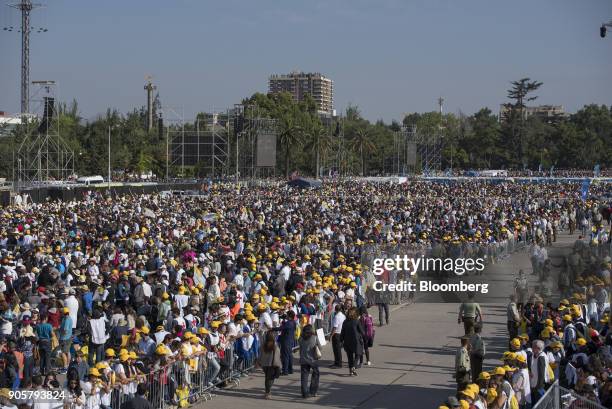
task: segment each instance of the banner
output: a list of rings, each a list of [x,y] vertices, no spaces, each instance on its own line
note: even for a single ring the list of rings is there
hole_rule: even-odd
[[[584,202],[586,200],[588,195],[589,189],[591,183],[591,179],[585,179],[582,184],[581,191],[581,197]]]

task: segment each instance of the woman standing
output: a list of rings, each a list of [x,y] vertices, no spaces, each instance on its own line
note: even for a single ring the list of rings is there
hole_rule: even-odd
[[[299,341],[300,353],[301,377],[301,390],[303,398],[316,397],[319,384],[319,368],[317,360],[319,359],[320,347],[312,325],[308,324],[302,330]],[[312,370],[312,376],[310,381],[310,385],[308,385],[309,376]]]
[[[361,354],[363,354],[363,341],[365,333],[359,319],[359,313],[357,307],[351,307],[348,311],[346,320],[344,321],[341,332],[341,341],[344,345],[348,361],[350,376],[357,376],[357,373],[355,369],[356,361]]]
[[[364,304],[360,309],[361,316],[360,319],[360,323],[364,331],[363,344],[364,342],[364,354],[361,355],[359,361],[359,366],[363,365],[365,354],[365,361],[367,366],[371,365],[369,350],[369,348],[373,346],[373,343],[375,332],[373,321],[373,318],[368,312],[367,308]]]
[[[280,374],[281,361],[280,358],[280,350],[275,341],[274,331],[269,331],[265,333],[265,338],[260,348],[259,359],[259,364],[263,369],[265,376],[265,399],[270,399],[271,395],[271,389],[274,379],[278,378]]]

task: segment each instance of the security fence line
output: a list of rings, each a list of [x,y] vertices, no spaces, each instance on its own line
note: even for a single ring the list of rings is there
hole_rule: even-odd
[[[204,352],[198,355],[193,355],[153,370],[147,374],[138,375],[124,383],[115,383],[110,393],[100,397],[102,402],[94,404],[95,408],[102,407],[109,409],[120,409],[123,404],[134,397],[138,383],[145,382],[148,386],[147,398],[154,409],[167,409],[179,407],[184,407],[197,402],[207,401],[213,398],[213,393],[216,388],[240,384],[240,379],[249,374],[255,369],[259,351],[254,349],[238,352],[233,345],[222,351],[214,352]],[[325,334],[329,335],[331,327],[331,312],[323,311],[322,317],[315,320],[315,328],[324,330]],[[79,406],[73,402],[71,397],[67,397],[64,404],[59,406],[67,409],[88,408],[93,405],[86,403]],[[296,339],[294,349],[298,348]]]
[[[567,409],[571,408],[592,409],[606,409],[605,407],[582,396],[571,390],[561,387],[557,381],[550,386],[550,387],[543,396],[532,409]]]

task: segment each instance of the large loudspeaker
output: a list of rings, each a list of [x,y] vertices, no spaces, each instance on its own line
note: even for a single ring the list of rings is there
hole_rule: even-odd
[[[276,167],[276,134],[271,132],[258,132],[257,135],[256,162],[256,167]]]
[[[54,98],[50,97],[44,97],[44,105],[43,118],[42,118],[38,128],[38,133],[46,133],[50,126],[54,115]]]

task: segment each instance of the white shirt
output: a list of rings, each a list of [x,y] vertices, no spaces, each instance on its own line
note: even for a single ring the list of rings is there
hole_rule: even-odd
[[[71,317],[72,321],[72,325],[73,329],[76,329],[77,327],[78,309],[79,305],[78,301],[74,295],[70,295],[67,299],[66,297],[65,304],[68,309],[69,307],[69,316]]]
[[[332,321],[332,326],[334,330],[335,333],[339,334],[341,331],[343,323],[344,322],[346,318],[344,314],[340,311],[334,315],[334,317]]]
[[[152,292],[151,287],[148,283],[144,282],[142,284],[143,291],[143,295],[150,298],[152,296]]]

